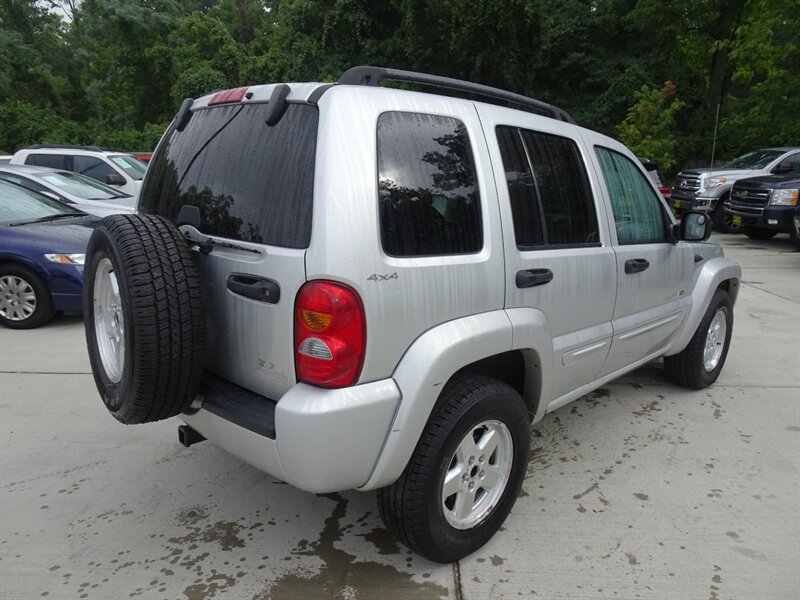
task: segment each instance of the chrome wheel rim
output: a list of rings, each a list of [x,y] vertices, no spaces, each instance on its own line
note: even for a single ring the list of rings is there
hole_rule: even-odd
[[[441,498],[442,507],[446,520],[452,527],[462,530],[474,527],[486,519],[499,502],[508,483],[513,461],[513,441],[509,430],[502,422],[494,420],[486,420],[472,427],[459,444],[451,458],[442,483]]]
[[[94,313],[95,335],[102,366],[108,379],[115,383],[119,383],[122,378],[125,356],[125,343],[124,320],[118,282],[111,261],[107,258],[103,258],[99,263],[95,272],[93,300],[94,306]]]
[[[703,357],[704,367],[707,372],[713,371],[718,365],[721,359],[727,335],[727,322],[726,315],[723,310],[718,309],[709,327],[707,334]]]
[[[19,322],[24,321],[31,317],[36,310],[37,304],[37,299],[34,289],[28,281],[16,275],[5,275],[0,278],[0,316],[10,321]]]

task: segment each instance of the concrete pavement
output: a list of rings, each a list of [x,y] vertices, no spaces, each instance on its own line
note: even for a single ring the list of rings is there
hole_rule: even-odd
[[[800,597],[800,256],[785,238],[755,242],[741,236],[720,236],[728,255],[743,265],[743,283],[736,309],[732,349],[720,380],[708,390],[693,392],[671,385],[656,362],[553,413],[536,428],[526,483],[504,530],[478,552],[456,565],[434,565],[408,552],[382,529],[372,494],[354,492],[314,496],[274,480],[207,442],[187,449],[177,444],[175,420],[131,428],[119,424],[104,410],[91,378],[80,318],[63,316],[37,331],[0,330],[0,598],[200,599],[205,598],[477,599],[500,598],[787,598]]]

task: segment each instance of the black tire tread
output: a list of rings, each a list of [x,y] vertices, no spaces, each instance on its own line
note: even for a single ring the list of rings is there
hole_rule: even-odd
[[[193,400],[202,374],[204,342],[203,302],[198,270],[187,244],[180,232],[168,221],[158,216],[140,215],[114,215],[103,219],[100,225],[122,262],[116,275],[126,280],[120,283],[122,291],[127,290],[128,297],[121,300],[129,303],[131,319],[126,352],[132,352],[131,385],[121,406],[113,415],[124,423],[144,423],[166,419],[185,411]],[[104,392],[98,377],[98,367],[93,366],[99,390]]]
[[[707,332],[710,324],[719,306],[726,303],[729,309],[729,325],[727,333],[726,348],[716,371],[719,372],[724,364],[732,335],[733,316],[730,297],[724,289],[717,289],[714,294],[707,310],[686,348],[678,354],[664,358],[664,365],[666,373],[671,380],[679,385],[693,389],[703,389],[717,379],[715,374],[710,382],[702,366]]]
[[[428,508],[424,491],[441,449],[450,432],[454,429],[468,407],[471,399],[498,394],[516,393],[509,385],[491,378],[480,376],[471,376],[449,383],[442,393],[421,436],[414,453],[402,475],[392,484],[377,491],[379,513],[388,530],[410,549],[423,556],[437,562],[451,562],[453,557],[443,553],[431,539],[425,525],[425,514]],[[517,485],[509,481],[510,491],[516,499],[522,482],[521,477]]]

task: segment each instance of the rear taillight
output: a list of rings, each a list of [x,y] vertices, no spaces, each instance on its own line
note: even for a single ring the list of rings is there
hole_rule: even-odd
[[[349,287],[338,283],[323,281],[313,281],[304,285],[297,294],[295,305],[295,355],[297,380],[324,387],[342,387],[354,384],[358,379],[363,363],[366,344],[366,329],[363,305],[357,293]]]

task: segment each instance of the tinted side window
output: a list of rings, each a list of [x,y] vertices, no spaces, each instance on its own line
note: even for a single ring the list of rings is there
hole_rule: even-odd
[[[596,151],[605,180],[611,202],[619,242],[621,245],[667,241],[667,221],[661,201],[639,168],[626,157],[614,151],[596,146]]]
[[[41,154],[31,154],[26,157],[24,164],[59,169],[65,169],[65,158],[63,155]]]
[[[118,174],[111,166],[101,160],[94,157],[79,155],[72,156],[73,163],[72,170],[76,172],[101,182],[105,184],[107,175],[113,175]]]
[[[523,250],[546,246],[582,246],[599,244],[597,217],[586,171],[577,146],[572,140],[554,135],[500,125],[496,130],[508,186],[517,247]]]
[[[800,173],[800,153],[795,153],[782,160],[775,171],[783,174],[795,174]]]
[[[226,105],[194,112],[183,132],[174,131],[162,143],[148,168],[140,198],[139,209],[174,220],[183,204],[199,207],[203,233],[235,239],[291,248],[306,248],[310,243],[318,114],[314,106],[290,104],[280,121],[272,127],[265,125],[268,104]]]
[[[474,160],[466,128],[462,122],[454,118],[403,112],[386,112],[378,118],[377,138],[381,241],[385,253],[396,256],[417,256],[473,253],[479,251],[483,244],[479,189]]]

